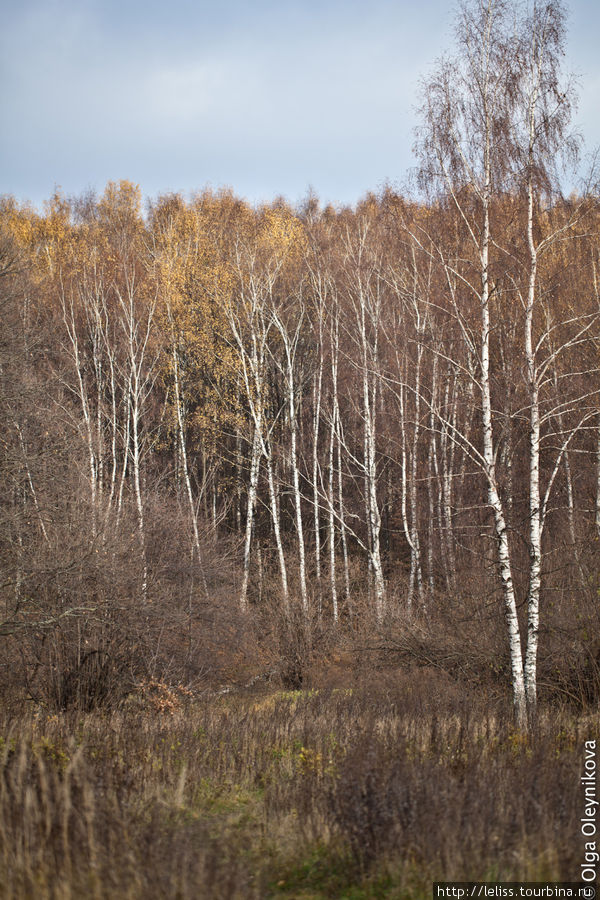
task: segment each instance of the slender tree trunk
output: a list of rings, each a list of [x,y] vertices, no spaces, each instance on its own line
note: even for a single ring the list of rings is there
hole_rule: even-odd
[[[330,578],[332,602],[332,609],[333,619],[337,624],[338,616],[337,578],[336,567],[335,540],[335,517],[334,494],[334,446],[336,426],[336,409],[334,400],[332,412],[328,459],[328,478],[329,536]]]
[[[308,595],[306,577],[305,546],[298,463],[297,458],[297,422],[294,377],[292,352],[288,342],[286,341],[288,393],[291,437],[291,463],[293,483],[296,526],[298,543],[300,588],[302,605],[305,615],[308,611]]]
[[[407,609],[411,611],[414,595],[415,559],[416,549],[413,544],[413,530],[409,524],[408,513],[408,505],[411,489],[410,487],[406,427],[406,390],[405,383],[401,383],[398,394],[400,436],[401,498],[400,496],[401,513],[404,533],[410,552],[410,570],[407,597]]]
[[[109,376],[110,389],[110,436],[111,458],[110,488],[108,498],[105,504],[104,519],[104,526],[105,528],[112,510],[117,482],[118,460],[117,446],[118,428],[117,399],[117,389],[116,382],[114,357],[110,348],[107,352],[110,377]]]
[[[83,376],[83,363],[80,356],[79,340],[72,296],[68,302],[63,289],[61,297],[64,323],[68,334],[77,381],[77,390],[84,422],[90,478],[91,512],[92,535],[97,535],[97,483],[98,469],[94,441],[92,415],[87,390]]]
[[[253,532],[254,512],[256,503],[261,453],[261,439],[256,424],[253,435],[247,505],[243,562],[243,575],[240,593],[240,605],[243,610],[247,609],[247,594],[249,581],[252,537]]]
[[[242,466],[241,437],[240,430],[236,428],[235,447],[236,486],[235,489],[235,520],[237,533],[241,533],[242,527],[241,523],[242,519]],[[236,394],[236,396],[239,392],[239,385]]]
[[[418,508],[417,497],[418,475],[418,445],[420,433],[421,372],[421,366],[423,349],[422,344],[422,330],[420,327],[417,331],[417,361],[415,375],[415,415],[411,453],[410,496],[411,520],[411,585],[415,585],[417,601],[422,604],[423,598],[422,571],[421,561],[420,542],[418,526]]]
[[[427,573],[429,600],[433,599],[435,591],[434,564],[434,543],[436,512],[436,504],[434,494],[434,485],[437,481],[436,471],[435,450],[435,434],[432,428],[430,433],[428,457],[428,481],[427,485],[428,495],[429,517],[427,537]]]
[[[320,347],[319,370],[314,379],[313,400],[313,429],[312,462],[313,513],[314,523],[315,558],[317,599],[319,610],[322,606],[321,544],[320,525],[320,508],[318,484],[319,462],[318,446],[321,411],[322,385],[323,375],[323,351],[321,340]]]
[[[349,560],[347,536],[343,495],[343,484],[342,461],[341,451],[342,447],[342,441],[339,408],[336,397],[335,401],[336,429],[336,449],[337,461],[339,524],[342,548],[344,581],[344,589],[346,606],[349,611],[350,609],[351,598],[350,593],[350,583]]]
[[[281,533],[279,504],[273,470],[273,462],[271,449],[268,445],[265,455],[268,481],[272,523],[278,556],[284,605],[286,611],[289,611],[289,592],[286,563]]]
[[[188,464],[185,431],[182,410],[182,401],[180,381],[178,352],[175,343],[175,336],[173,335],[172,355],[173,361],[173,373],[175,392],[175,402],[177,413],[178,434],[181,454],[181,463],[188,501],[193,533],[193,544],[196,554],[202,584],[205,596],[208,600],[208,589],[201,550],[197,517],[189,470]]]
[[[540,418],[538,377],[533,342],[533,317],[535,302],[537,266],[537,254],[533,234],[533,177],[530,158],[530,172],[528,182],[527,236],[529,253],[529,279],[526,309],[525,336],[525,347],[530,407],[529,462],[529,520],[530,568],[529,574],[527,646],[525,660],[525,683],[529,718],[534,719],[537,705],[537,660],[539,625],[539,609],[541,582],[542,550],[541,543],[542,536],[540,494]],[[532,114],[530,129],[534,127]]]
[[[116,529],[118,531],[122,511],[124,487],[128,468],[130,453],[131,430],[130,426],[131,420],[131,376],[129,375],[124,393],[125,411],[123,447],[123,457],[121,471],[117,504]]]
[[[488,502],[493,512],[498,561],[504,600],[510,654],[513,694],[516,722],[520,728],[527,728],[527,709],[522,649],[507,529],[501,499],[497,488],[495,464],[490,383],[490,355],[489,258],[490,230],[488,201],[484,208],[484,222],[481,258],[482,287],[481,296],[481,389],[483,429],[483,453],[488,489]],[[486,198],[489,194],[490,178],[488,169],[486,181]],[[485,156],[489,157],[489,147]]]
[[[453,514],[453,489],[454,463],[456,451],[456,444],[454,440],[449,440],[448,427],[445,423],[442,435],[442,469],[443,477],[442,486],[443,508],[443,538],[447,560],[448,576],[448,589],[453,592],[455,588],[456,559]],[[446,413],[453,436],[457,429],[458,400],[457,379],[455,375],[453,382],[451,412],[448,409],[448,390],[446,394]]]
[[[377,360],[377,337],[372,338],[374,345],[369,352],[366,317],[366,297],[361,289],[360,294],[360,326],[362,349],[362,373],[364,436],[364,460],[367,516],[369,539],[369,559],[373,580],[376,618],[380,621],[383,615],[385,598],[385,587],[381,557],[380,541],[381,519],[377,495],[376,421],[376,394],[377,386],[375,369]],[[378,317],[374,315],[376,328],[378,324]]]
[[[134,378],[134,391],[132,399],[131,417],[132,433],[132,461],[134,488],[138,523],[138,531],[142,564],[142,578],[141,591],[143,600],[147,601],[148,574],[144,512],[144,507],[141,489],[140,466],[141,461],[140,444],[140,417],[138,387]]]

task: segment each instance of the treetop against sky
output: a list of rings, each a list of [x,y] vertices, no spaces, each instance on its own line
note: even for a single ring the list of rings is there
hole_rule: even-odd
[[[453,41],[454,3],[449,0],[429,0],[416,6],[407,0],[375,0],[367,6],[354,0],[258,0],[252,4],[231,0],[215,4],[202,0],[176,0],[172,3],[105,0],[27,0],[5,5],[0,43],[2,139],[0,143],[0,191],[40,205],[59,184],[68,194],[102,188],[109,179],[127,178],[140,183],[147,194],[229,185],[252,201],[269,200],[281,193],[296,202],[311,185],[326,202],[347,203],[388,181],[400,185],[415,162],[411,152],[420,80]],[[600,6],[593,0],[571,0],[566,68],[581,76],[580,103],[575,122],[591,150],[600,141],[597,111],[600,77],[595,41],[600,28]]]

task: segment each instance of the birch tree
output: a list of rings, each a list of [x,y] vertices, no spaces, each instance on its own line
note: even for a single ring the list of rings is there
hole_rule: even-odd
[[[510,548],[504,507],[498,485],[490,371],[490,345],[492,326],[490,296],[492,277],[490,254],[494,246],[491,216],[494,196],[503,186],[510,149],[506,124],[513,114],[512,102],[515,93],[516,63],[510,44],[510,8],[501,0],[481,0],[461,7],[457,30],[460,52],[455,58],[442,60],[432,79],[425,85],[424,102],[421,112],[423,123],[419,136],[418,150],[422,162],[421,177],[423,182],[436,183],[447,193],[470,239],[477,278],[470,280],[447,259],[446,265],[463,283],[480,308],[477,347],[479,375],[477,382],[481,403],[481,451],[472,447],[487,481],[487,500],[492,513],[508,636],[515,712],[518,725],[525,727],[527,719],[524,666]]]
[[[568,235],[574,225],[571,217],[556,229],[552,228],[546,210],[556,196],[560,196],[557,164],[560,159],[576,151],[576,145],[567,132],[574,98],[571,85],[561,78],[560,65],[563,52],[565,12],[558,0],[534,3],[523,23],[523,39],[519,85],[520,89],[515,136],[516,161],[526,197],[525,227],[527,244],[526,289],[520,294],[525,311],[524,346],[529,397],[529,542],[530,564],[527,604],[528,610],[527,643],[525,670],[527,700],[530,717],[535,714],[537,699],[537,659],[542,561],[542,536],[547,498],[541,497],[540,466],[542,430],[545,416],[541,403],[541,395],[546,385],[550,386],[549,371],[564,345],[556,342],[556,330],[552,325],[536,337],[534,318],[539,305],[539,265],[542,257],[558,239]],[[566,340],[567,345],[584,337],[592,323],[584,318]],[[559,459],[563,457],[567,466],[570,435],[559,449]],[[558,403],[557,410],[560,426],[565,407]]]
[[[295,444],[296,435],[294,367],[295,339],[291,337],[279,315],[280,299],[278,295],[284,267],[301,247],[299,222],[285,209],[263,210],[257,222],[246,221],[236,234],[230,266],[232,284],[224,297],[230,344],[236,356],[239,375],[252,428],[250,475],[244,548],[244,566],[240,603],[244,607],[247,601],[251,542],[261,460],[265,463],[269,496],[269,504],[281,579],[284,608],[289,608],[289,588],[273,450],[275,425],[283,409],[273,410],[270,403],[269,362],[274,357],[270,347],[276,333],[284,339],[286,361],[283,367],[288,381],[286,394],[293,432],[295,483],[298,478]],[[296,517],[299,539],[304,549],[299,487],[295,489]],[[304,576],[303,603],[308,602],[303,557],[300,572]]]
[[[363,426],[363,463],[367,533],[368,561],[374,589],[374,605],[377,618],[382,619],[385,601],[385,586],[381,550],[381,513],[378,492],[377,415],[381,385],[380,350],[383,280],[380,261],[371,240],[371,232],[375,228],[370,216],[371,211],[367,208],[364,213],[359,215],[353,229],[348,228],[345,235],[344,286],[347,292],[352,313],[352,321],[346,326],[356,344],[357,356],[355,363],[360,382],[361,404],[361,415]]]
[[[280,314],[276,308],[271,311],[272,321],[283,345],[284,355],[283,365],[285,390],[287,399],[290,440],[290,458],[298,548],[300,591],[303,610],[306,615],[308,611],[308,596],[306,568],[305,540],[302,509],[302,498],[300,488],[300,475],[298,453],[298,411],[300,387],[297,382],[297,375],[300,341],[305,315],[304,305],[301,288],[293,300],[295,322],[289,325],[289,310],[287,316]]]
[[[551,491],[570,443],[589,417],[586,409],[568,434],[563,434],[549,468],[550,473],[542,491],[540,469],[544,425],[548,431],[561,409],[553,405],[542,406],[542,391],[551,394],[552,368],[557,354],[584,340],[592,322],[577,316],[569,323],[553,323],[548,331],[541,327],[539,279],[541,258],[558,239],[567,237],[575,218],[552,227],[551,204],[560,191],[555,161],[574,150],[567,131],[573,100],[570,82],[561,80],[560,65],[564,40],[564,11],[558,0],[518,8],[499,0],[463,5],[457,30],[461,53],[454,59],[444,61],[426,88],[420,147],[423,177],[433,178],[447,194],[471,243],[478,282],[472,279],[468,268],[444,257],[449,282],[461,282],[463,291],[478,300],[480,328],[474,341],[457,309],[465,340],[476,350],[478,370],[475,380],[481,399],[481,449],[471,444],[469,450],[485,474],[489,506],[492,513],[508,632],[516,719],[521,728],[535,715],[537,691],[536,667],[542,575],[542,534]],[[494,375],[493,334],[503,324],[496,311],[503,295],[519,297],[523,313],[523,328],[516,352],[526,374],[528,428],[528,511],[529,585],[527,593],[527,640],[523,649],[519,624],[505,501],[502,497],[498,467],[503,458],[492,393]],[[513,196],[513,215],[523,225],[510,245],[498,211]],[[586,398],[569,399],[571,410]],[[558,327],[564,332],[557,346]]]
[[[142,481],[142,465],[148,449],[147,407],[157,378],[160,349],[155,332],[155,319],[158,296],[155,286],[148,281],[141,256],[141,197],[139,188],[127,182],[108,185],[99,205],[99,211],[111,239],[115,262],[114,278],[111,286],[115,296],[119,327],[124,349],[119,371],[128,396],[128,432],[130,439],[127,449],[131,466],[139,543],[142,566],[141,591],[142,599],[146,601],[148,590],[148,567],[144,495]]]

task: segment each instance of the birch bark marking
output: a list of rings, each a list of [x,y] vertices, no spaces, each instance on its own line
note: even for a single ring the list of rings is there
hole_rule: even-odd
[[[537,660],[542,554],[541,544],[540,473],[540,423],[539,390],[533,341],[533,317],[536,291],[537,253],[533,235],[534,198],[533,193],[533,142],[535,138],[535,108],[536,96],[534,91],[530,113],[530,138],[529,171],[527,189],[527,241],[529,253],[529,279],[526,308],[525,331],[525,347],[530,404],[529,467],[529,520],[530,564],[528,598],[528,628],[525,664],[525,677],[528,711],[531,718],[535,715],[537,699]]]
[[[411,591],[415,589],[418,602],[422,605],[423,599],[423,590],[421,556],[418,522],[417,488],[418,480],[418,448],[420,433],[421,397],[421,376],[426,320],[426,312],[421,311],[419,292],[420,288],[414,243],[411,247],[412,256],[413,280],[411,302],[416,330],[416,357],[415,374],[413,438],[411,452],[410,501],[411,515],[411,568],[410,577]]]
[[[490,136],[488,131],[486,146],[486,176],[482,249],[481,254],[481,342],[480,346],[483,437],[483,453],[488,489],[488,501],[493,513],[499,568],[503,592],[510,654],[514,705],[517,724],[522,728],[526,728],[527,718],[525,682],[521,641],[507,530],[501,498],[497,489],[490,384],[490,351],[489,260],[490,227],[489,214],[489,192],[491,176],[489,169],[489,144]]]
[[[325,300],[326,296],[323,277],[310,271],[313,288],[317,299],[315,311],[317,323],[318,368],[313,377],[312,454],[312,487],[313,521],[314,536],[317,601],[320,614],[323,600],[321,550],[319,483],[319,439],[321,420],[321,411],[323,391],[323,378],[325,365],[324,354],[324,338]]]
[[[330,329],[331,388],[332,392],[331,403],[331,413],[328,458],[328,486],[327,497],[329,514],[328,519],[328,540],[330,579],[332,603],[332,611],[334,622],[338,621],[338,604],[335,541],[336,537],[335,522],[334,477],[334,451],[336,435],[339,441],[338,379],[339,347],[339,311],[336,297]]]
[[[329,508],[328,537],[330,565],[330,580],[331,588],[333,620],[337,623],[338,617],[338,605],[336,577],[335,532],[334,484],[334,445],[336,429],[337,411],[336,404],[334,400],[331,418],[328,460],[328,504]]]
[[[534,238],[535,211],[540,205],[540,198],[552,196],[558,190],[554,162],[555,158],[576,150],[566,131],[571,116],[572,98],[570,84],[561,84],[560,65],[564,40],[564,12],[559,0],[548,0],[534,5],[528,17],[523,20],[523,56],[521,78],[522,127],[516,129],[516,149],[524,163],[526,198],[526,228],[528,259],[528,279],[525,309],[525,327],[524,346],[530,409],[529,433],[529,540],[530,558],[528,598],[528,636],[525,663],[525,674],[528,709],[531,720],[535,717],[537,698],[537,663],[542,563],[542,535],[546,502],[555,474],[548,482],[544,503],[540,497],[540,452],[541,430],[540,386],[548,382],[543,376],[558,351],[551,351],[547,361],[538,366],[536,351],[540,346],[534,344],[534,314],[536,303],[539,254],[550,246],[557,236],[556,232]],[[569,437],[559,453],[557,466],[562,456],[569,476],[568,451]],[[564,235],[572,229],[572,218],[559,232]],[[559,422],[562,416],[561,404],[557,407]],[[544,230],[541,221],[538,230]]]
[[[322,607],[322,583],[321,560],[320,511],[318,482],[319,468],[319,435],[321,412],[322,387],[324,362],[323,357],[322,334],[320,334],[319,347],[319,366],[318,373],[314,375],[313,394],[313,419],[312,452],[312,468],[313,510],[315,553],[315,563],[317,586],[317,598],[319,613]]]

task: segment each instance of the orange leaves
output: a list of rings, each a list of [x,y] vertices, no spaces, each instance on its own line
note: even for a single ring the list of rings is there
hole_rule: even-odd
[[[233,279],[220,236],[226,225],[225,221],[228,204],[224,205],[219,219],[218,201],[210,194],[207,202],[196,201],[188,206],[177,194],[159,200],[151,214],[152,242],[152,270],[159,296],[159,318],[168,343],[163,356],[163,376],[167,384],[178,382],[172,396],[179,396],[185,411],[186,429],[193,443],[195,437],[212,447],[224,429],[230,429],[237,404],[237,395],[230,387],[235,378],[224,313],[225,298],[230,297],[233,289]]]
[[[5,274],[11,274],[27,265],[36,243],[36,234],[39,228],[39,218],[35,212],[28,207],[20,205],[11,197],[2,197],[0,201],[0,273]]]
[[[122,180],[118,182],[109,182],[97,206],[100,222],[109,230],[115,232],[128,231],[133,234],[141,228],[143,224],[141,214],[142,197],[139,185],[135,185],[127,180]]]
[[[267,207],[262,214],[259,234],[260,243],[264,249],[272,254],[275,259],[279,260],[285,257],[291,257],[300,255],[306,246],[306,238],[302,224],[296,216],[286,207]]]

